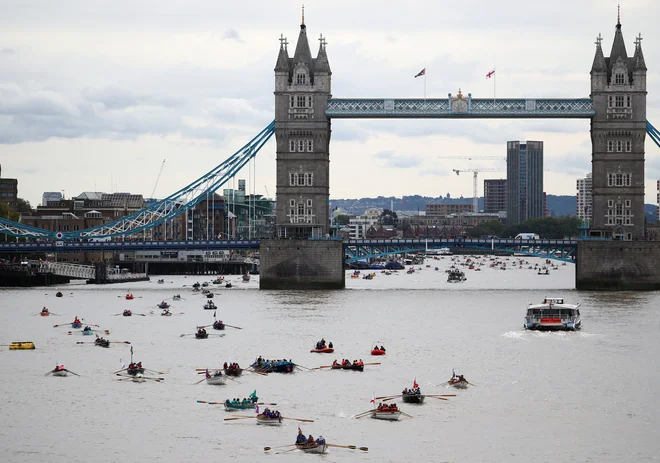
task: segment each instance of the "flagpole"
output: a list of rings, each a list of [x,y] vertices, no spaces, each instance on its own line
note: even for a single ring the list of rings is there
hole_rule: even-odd
[[[426,100],[426,71],[424,74],[424,103]],[[424,69],[426,70],[426,66]]]
[[[494,88],[494,103],[496,100],[496,69],[497,68],[493,67],[494,72],[493,76]]]

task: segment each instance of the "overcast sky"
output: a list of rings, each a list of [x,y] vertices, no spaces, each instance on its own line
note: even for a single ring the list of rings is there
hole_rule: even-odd
[[[288,37],[292,54],[299,31],[301,1],[155,0],[1,1],[0,8],[0,159],[3,177],[19,178],[19,195],[38,205],[43,191],[64,191],[67,198],[85,191],[126,192],[150,196],[163,160],[167,160],[154,196],[162,198],[191,182],[229,156],[266,126],[274,117],[274,71],[281,33]],[[602,32],[604,53],[608,57],[616,25],[617,2],[608,0],[394,1],[305,1],[305,21],[314,57],[320,32],[327,38],[327,53],[333,74],[333,97],[423,97],[423,80],[412,76],[427,68],[427,98],[444,98],[460,89],[476,98],[493,97],[493,82],[484,75],[496,66],[497,97],[588,97],[596,36]],[[550,194],[575,194],[575,180],[591,171],[589,120],[335,120],[332,125],[330,198],[351,198],[367,196],[435,195],[472,196],[471,174],[456,176],[451,169],[505,168],[504,161],[448,160],[438,156],[506,156],[506,140],[543,140],[545,144],[545,191]],[[660,129],[659,0],[621,0],[621,20],[628,53],[633,56],[635,35],[642,32],[644,53],[649,70],[647,118]],[[257,156],[255,191],[275,195],[275,145],[272,139]],[[646,203],[655,203],[655,180],[660,178],[660,149],[646,137]],[[480,174],[479,195],[483,194],[483,178],[505,178],[505,171]]]

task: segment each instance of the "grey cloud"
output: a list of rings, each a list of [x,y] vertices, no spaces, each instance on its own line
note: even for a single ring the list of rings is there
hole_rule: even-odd
[[[408,155],[402,155],[398,154],[388,151],[384,151],[375,154],[374,157],[383,160],[386,167],[395,168],[411,168],[419,166],[421,163],[421,158]]]
[[[172,108],[180,105],[181,101],[175,99],[170,97],[159,97],[151,95],[138,94],[129,90],[113,86],[100,89],[87,89],[83,90],[83,94],[89,101],[102,103],[107,109],[123,109],[138,106],[158,106],[166,108]]]
[[[234,29],[230,29],[226,30],[223,36],[224,39],[230,40],[234,40],[241,43],[243,42],[238,31]]]

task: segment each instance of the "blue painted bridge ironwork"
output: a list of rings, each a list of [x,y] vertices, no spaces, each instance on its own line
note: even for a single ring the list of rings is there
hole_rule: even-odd
[[[414,253],[443,248],[467,248],[487,250],[554,259],[566,262],[575,263],[577,240],[542,240],[496,239],[490,240],[457,238],[455,239],[399,239],[349,240],[344,242],[346,257],[345,263],[349,263],[404,253]]]
[[[588,98],[574,99],[474,99],[469,95],[465,97],[459,93],[455,98],[450,93],[446,99],[329,99],[325,113],[327,117],[334,118],[592,118],[595,114],[592,100]]]
[[[530,240],[498,239],[492,240],[455,238],[457,239],[369,239],[344,241],[345,262],[349,263],[376,258],[385,258],[390,255],[423,252],[430,250],[444,248],[472,248],[548,258],[574,263],[578,240]],[[150,250],[159,251],[188,250],[259,250],[259,240],[184,240],[180,241],[110,241],[88,242],[66,241],[30,242],[0,243],[0,252],[15,253],[91,252],[97,251],[124,252]]]

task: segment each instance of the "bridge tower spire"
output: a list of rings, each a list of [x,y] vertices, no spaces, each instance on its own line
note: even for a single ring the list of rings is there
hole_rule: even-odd
[[[330,120],[324,115],[331,93],[331,72],[326,52],[326,41],[322,38],[317,58],[312,57],[308,40],[303,10],[302,22],[293,58],[288,55],[286,38],[280,37],[281,44],[275,70],[275,130],[277,158],[276,228],[278,238],[314,238],[326,237],[329,232],[329,160]]]
[[[596,114],[591,121],[593,199],[592,222],[589,235],[626,240],[644,238],[644,145],[646,133],[646,66],[641,46],[641,34],[635,42],[635,52],[632,58],[628,57],[623,36],[619,9],[610,57],[603,57],[600,34],[596,43],[596,52],[591,71],[591,95]]]

